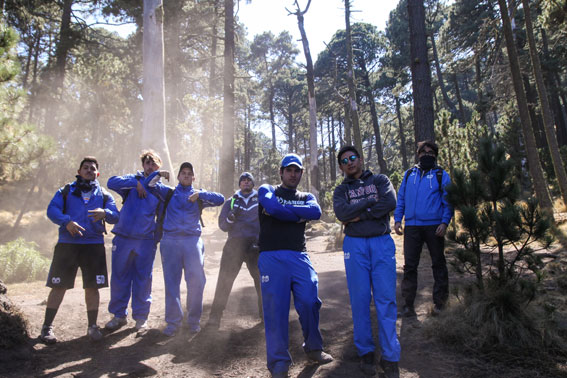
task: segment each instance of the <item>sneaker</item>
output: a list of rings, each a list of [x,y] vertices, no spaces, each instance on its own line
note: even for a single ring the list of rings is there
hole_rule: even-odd
[[[205,327],[213,330],[218,330],[220,327],[220,318],[216,316],[210,316],[208,321]]]
[[[404,305],[400,316],[408,318],[412,317],[416,317],[417,315],[413,306],[405,305]]]
[[[360,363],[360,368],[365,375],[372,376],[376,374],[376,369],[374,356],[374,352],[370,352],[360,357],[361,358]]]
[[[49,345],[54,344],[58,341],[53,331],[53,326],[49,326],[43,325],[40,335],[40,340]]]
[[[147,320],[145,319],[136,319],[136,322],[135,327],[138,332],[145,331],[147,331],[149,327],[148,328]]]
[[[316,362],[319,364],[325,364],[329,363],[333,361],[333,357],[329,354],[321,350],[314,350],[307,353],[308,358],[312,361]]]
[[[196,326],[189,326],[189,332],[192,334],[196,334],[200,332],[201,331],[201,327],[198,325]]]
[[[172,337],[176,335],[178,330],[178,327],[172,324],[168,324],[163,330],[162,332],[165,336]]]
[[[288,378],[288,371],[286,370],[287,371],[283,371],[275,373],[272,374],[272,378]]]
[[[399,378],[399,371],[398,362],[396,361],[389,361],[382,359],[380,361],[380,366],[382,369],[386,378]]]
[[[106,329],[112,332],[117,330],[127,324],[127,319],[125,318],[114,316],[110,321],[106,323],[105,328]]]
[[[92,341],[99,341],[103,339],[103,336],[100,330],[100,327],[95,324],[88,327],[87,334]]]

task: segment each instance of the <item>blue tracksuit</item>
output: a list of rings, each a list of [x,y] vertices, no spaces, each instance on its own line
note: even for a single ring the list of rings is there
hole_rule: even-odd
[[[198,331],[200,327],[203,293],[206,280],[204,269],[204,247],[201,237],[200,212],[198,203],[189,201],[189,197],[197,191],[191,186],[183,186],[179,184],[175,188],[166,210],[163,226],[163,236],[160,244],[166,295],[165,319],[168,325],[179,327],[183,320],[183,311],[180,296],[180,286],[182,273],[185,271],[187,294],[186,306],[187,310],[187,323],[191,331]],[[222,205],[224,201],[223,195],[215,192],[199,191],[199,200],[203,202],[203,207],[218,206]],[[171,188],[156,180],[157,171],[148,177],[150,181],[150,190],[163,202]]]
[[[319,310],[322,302],[318,297],[318,277],[306,252],[304,235],[306,221],[320,219],[321,210],[312,194],[284,188],[280,185],[274,189],[271,185],[262,185],[259,189],[260,235],[259,242],[260,250],[259,265],[264,317],[268,368],[272,374],[288,370],[292,360],[288,350],[288,339],[290,292],[294,294],[294,304],[300,320],[304,338],[303,348],[306,352],[323,349],[322,337],[319,330]]]
[[[120,220],[111,231],[116,235],[113,240],[112,255],[111,295],[108,310],[117,317],[126,317],[128,313],[128,304],[132,296],[132,317],[137,320],[147,319],[149,314],[151,302],[152,272],[156,249],[154,238],[156,212],[160,201],[149,192],[148,181],[144,176],[143,172],[139,171],[135,175],[113,176],[108,181],[107,186],[122,196],[123,202]],[[136,189],[138,181],[142,184],[148,194],[145,198],[140,198]]]
[[[80,191],[76,186],[76,182],[71,183],[70,188],[65,201],[65,212],[63,212],[64,203],[63,194],[64,187],[60,188],[55,194],[48,206],[47,211],[47,216],[51,221],[59,226],[59,234],[58,243],[87,244],[104,244],[103,232],[105,231],[103,221],[94,222],[88,215],[88,211],[100,208],[104,208],[106,215],[105,222],[111,224],[118,222],[119,217],[119,213],[116,207],[114,199],[110,193],[106,193],[107,199],[106,204],[104,204],[103,195],[104,190],[100,185],[96,179],[95,182],[94,190],[87,203],[83,198]],[[71,221],[74,221],[84,228],[83,236],[74,237],[70,235],[65,226]]]
[[[378,321],[380,344],[383,358],[388,361],[400,361],[400,346],[396,332],[397,307],[396,302],[396,272],[395,245],[390,235],[389,212],[395,208],[396,198],[393,186],[385,175],[374,175],[369,171],[364,171],[359,179],[347,178],[334,190],[333,205],[336,216],[341,221],[345,222],[360,217],[359,221],[348,223],[345,228],[345,237],[343,245],[347,283],[349,291],[353,321],[354,343],[360,356],[374,352],[375,346],[372,335],[370,312],[370,301],[373,294]]]

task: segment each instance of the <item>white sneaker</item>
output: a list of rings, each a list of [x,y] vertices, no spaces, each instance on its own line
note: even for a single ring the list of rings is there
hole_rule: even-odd
[[[106,322],[105,329],[106,329],[110,331],[115,331],[127,324],[127,319],[114,316],[107,324]]]
[[[92,341],[98,341],[103,339],[103,336],[100,330],[100,327],[96,326],[98,325],[93,325],[88,327],[87,335],[89,336]]]
[[[136,320],[136,324],[135,326],[138,331],[144,331],[148,329],[149,328],[146,319],[138,319]]]

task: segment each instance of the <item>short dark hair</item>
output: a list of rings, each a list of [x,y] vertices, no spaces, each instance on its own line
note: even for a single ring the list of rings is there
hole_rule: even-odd
[[[341,156],[346,152],[350,151],[357,155],[359,158],[360,156],[360,155],[356,148],[354,146],[350,145],[346,145],[342,147],[337,154],[337,160],[340,166],[341,162]]]
[[[85,157],[84,157],[80,164],[79,168],[80,170],[85,162],[89,162],[94,163],[98,171],[99,165],[99,164],[97,160],[94,156],[87,156]]]
[[[434,151],[436,157],[437,155],[438,157],[438,151],[439,149],[436,143],[430,140],[425,140],[417,143],[417,155],[419,155],[425,147],[429,147],[430,148]]]
[[[161,168],[162,162],[162,161],[158,154],[153,150],[152,149],[148,149],[141,152],[140,158],[143,165],[147,159],[151,160],[160,166]]]

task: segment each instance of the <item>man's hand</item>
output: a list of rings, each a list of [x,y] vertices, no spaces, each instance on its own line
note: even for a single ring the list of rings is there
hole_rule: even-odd
[[[394,229],[397,235],[403,235],[403,232],[401,222],[396,222],[394,226]]]
[[[74,237],[79,236],[83,236],[82,230],[83,231],[85,231],[85,229],[74,221],[70,221],[66,226],[67,231]]]
[[[188,199],[189,201],[194,203],[195,202],[199,199],[199,192],[197,191],[195,192],[190,196],[189,197]]]
[[[137,184],[136,188],[139,198],[143,199],[147,197],[147,193],[140,181],[138,181]]]
[[[95,222],[99,221],[105,218],[106,217],[106,213],[103,208],[99,208],[92,210],[88,210],[89,215],[87,216],[90,218],[92,218],[92,221]]]
[[[164,178],[168,181],[169,181],[170,175],[170,173],[168,171],[164,170],[160,170],[158,174],[159,176]]]
[[[444,223],[441,223],[437,228],[435,234],[435,236],[442,237],[444,237],[446,233],[447,227],[448,226]]]
[[[233,210],[229,211],[227,218],[229,220],[227,221],[234,222],[236,218],[236,213]]]
[[[360,217],[358,216],[354,218],[346,221],[342,222],[345,226],[349,223],[353,223],[358,222],[360,221]]]

